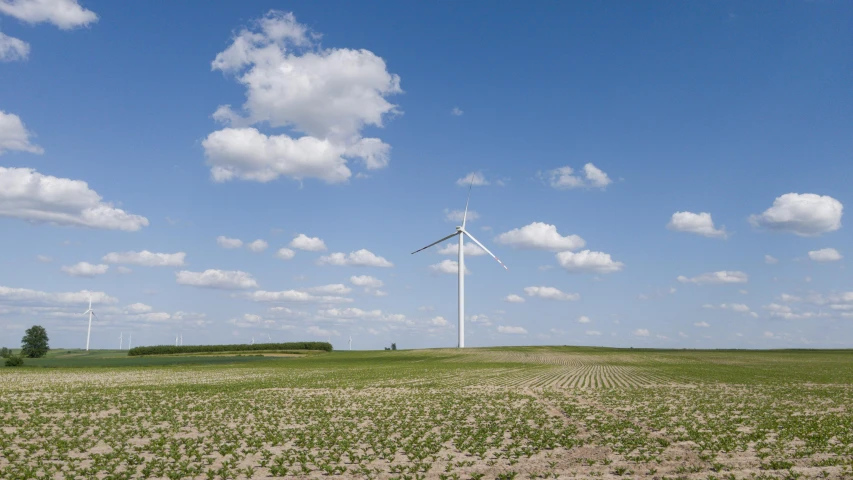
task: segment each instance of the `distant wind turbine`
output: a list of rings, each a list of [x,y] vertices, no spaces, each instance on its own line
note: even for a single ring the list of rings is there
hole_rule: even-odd
[[[122,350],[123,348],[123,332],[120,332],[120,348],[118,349]]]
[[[86,347],[86,351],[89,351],[90,338],[92,319],[93,316],[97,317],[94,312],[92,308],[92,299],[90,293],[89,298],[89,307],[87,311],[82,314],[84,315],[88,314],[89,318],[87,336]]]
[[[349,350],[352,350],[352,338],[350,335],[349,340]]]
[[[183,346],[183,341],[182,334],[180,334],[180,345]]]
[[[132,345],[132,332],[130,332],[129,335],[129,340],[128,349],[131,349]]]
[[[468,207],[470,199],[471,190],[473,186],[473,179],[469,187],[468,198],[463,216],[462,225],[456,227],[456,232],[411,253],[414,254],[438,244],[455,236],[459,237],[458,256],[458,348],[464,348],[464,274],[465,270],[464,261],[464,247],[463,242],[464,236],[468,236],[471,240],[490,255],[502,266],[508,270],[504,264],[481,243],[468,232],[465,229]]]

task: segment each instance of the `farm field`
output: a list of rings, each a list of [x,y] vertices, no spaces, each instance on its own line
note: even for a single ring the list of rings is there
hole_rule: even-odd
[[[199,356],[123,358],[119,352],[55,352],[40,363],[28,360],[25,368],[0,368],[0,479],[59,478],[167,478],[172,479],[303,478],[496,479],[523,478],[643,478],[724,479],[853,478],[853,351],[715,351],[637,350],[555,347],[523,347],[365,352],[336,352],[299,358]]]

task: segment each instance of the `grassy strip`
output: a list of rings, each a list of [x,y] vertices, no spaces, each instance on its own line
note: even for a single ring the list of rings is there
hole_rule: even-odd
[[[278,351],[324,351],[328,352],[332,351],[332,344],[325,342],[290,342],[285,343],[243,344],[217,345],[195,345],[177,346],[165,345],[157,346],[135,347],[128,351],[128,356],[159,355],[186,354],[191,353],[212,353],[235,352]]]

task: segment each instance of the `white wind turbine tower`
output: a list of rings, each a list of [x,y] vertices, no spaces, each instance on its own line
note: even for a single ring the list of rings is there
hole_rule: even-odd
[[[352,338],[350,335],[349,340],[349,350],[352,350]]]
[[[130,332],[129,335],[129,340],[128,349],[131,349],[132,345],[132,332]]]
[[[180,335],[180,345],[183,346],[183,341],[182,332]]]
[[[465,229],[468,206],[470,199],[471,190],[473,186],[473,177],[469,189],[468,196],[461,226],[456,226],[456,232],[411,253],[414,254],[438,244],[455,236],[459,237],[458,254],[458,348],[464,348],[464,273],[465,269],[464,262],[464,246],[463,242],[464,236],[467,236],[476,244],[495,259],[502,266],[508,271],[507,265],[505,265],[481,243],[468,232]]]
[[[123,348],[123,332],[120,332],[120,348],[118,349],[122,350]]]
[[[89,318],[87,336],[86,347],[86,351],[89,351],[90,338],[92,319],[93,316],[98,317],[94,313],[92,306],[92,299],[90,293],[89,298],[89,307],[87,311],[82,314],[84,315],[88,314]]]

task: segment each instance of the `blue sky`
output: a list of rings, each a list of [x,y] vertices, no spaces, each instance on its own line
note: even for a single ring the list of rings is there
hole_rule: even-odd
[[[851,236],[844,219],[853,173],[853,7],[849,2],[579,3],[446,3],[431,5],[260,2],[148,3],[0,0],[0,344],[14,346],[30,324],[45,325],[55,346],[84,346],[88,295],[96,298],[92,348],[116,348],[120,332],[133,333],[134,345],[171,343],[178,333],[189,343],[331,339],[336,348],[381,348],[395,342],[402,348],[456,346],[456,251],[409,253],[455,230],[447,215],[464,208],[467,181],[475,174],[469,230],[509,266],[506,272],[486,255],[466,255],[466,346],[545,344],[719,348],[848,347],[853,343],[853,287],[847,267]]]

